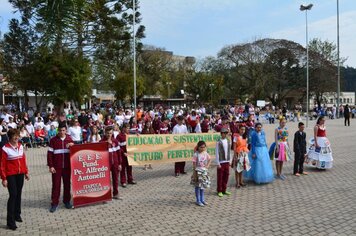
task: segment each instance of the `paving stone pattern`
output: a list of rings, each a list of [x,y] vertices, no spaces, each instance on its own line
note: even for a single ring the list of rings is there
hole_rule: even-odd
[[[6,205],[8,194],[6,188],[0,187],[0,235],[191,235],[356,235],[356,129],[355,120],[351,120],[351,127],[343,127],[343,120],[326,120],[327,134],[333,147],[334,169],[321,171],[311,168],[306,168],[310,175],[298,177],[292,176],[292,163],[287,163],[284,167],[284,172],[288,178],[284,181],[278,180],[266,185],[256,185],[250,182],[246,188],[235,189],[234,175],[230,172],[229,189],[233,195],[220,198],[216,195],[216,168],[211,168],[212,187],[206,191],[206,199],[209,205],[204,207],[196,207],[193,187],[189,184],[192,166],[189,162],[187,166],[188,174],[177,178],[173,177],[173,164],[153,166],[153,170],[144,170],[140,167],[134,167],[134,175],[138,185],[118,189],[124,199],[96,205],[67,210],[62,203],[57,212],[51,214],[48,210],[50,205],[51,177],[46,166],[46,148],[28,149],[27,154],[31,180],[25,183],[22,200],[22,213],[23,223],[18,223],[19,228],[15,231],[6,230]],[[276,125],[264,124],[269,145],[274,137],[273,131]],[[297,128],[297,122],[290,122],[286,124],[290,131],[290,144],[292,145],[293,135]],[[310,121],[307,131],[307,139],[311,138],[314,121]]]

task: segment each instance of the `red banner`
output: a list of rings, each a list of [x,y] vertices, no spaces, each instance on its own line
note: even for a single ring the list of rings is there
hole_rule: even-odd
[[[71,173],[73,200],[73,206],[75,207],[112,200],[111,191],[110,173],[109,162],[108,145],[105,141],[101,143],[93,143],[89,144],[75,145],[70,148]]]

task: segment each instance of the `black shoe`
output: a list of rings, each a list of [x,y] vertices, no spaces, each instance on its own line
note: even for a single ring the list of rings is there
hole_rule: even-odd
[[[7,228],[11,230],[16,230],[17,228],[17,226],[15,225],[7,225]]]
[[[16,217],[15,220],[17,222],[23,222],[22,218],[19,216],[20,217]]]
[[[137,184],[135,181],[131,181],[129,182],[127,183],[133,185]]]
[[[66,209],[73,209],[73,205],[69,202],[65,203],[64,204]]]
[[[57,210],[58,206],[59,205],[52,205],[49,211],[52,213],[53,213]]]
[[[184,171],[180,174],[184,174],[184,175],[188,173]]]

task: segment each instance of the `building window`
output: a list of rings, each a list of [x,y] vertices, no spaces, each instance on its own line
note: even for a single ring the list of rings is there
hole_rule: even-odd
[[[349,98],[347,98],[347,103],[349,103]]]
[[[333,99],[331,97],[330,101],[331,105],[333,103]]]
[[[342,103],[342,98],[340,98],[340,103]]]

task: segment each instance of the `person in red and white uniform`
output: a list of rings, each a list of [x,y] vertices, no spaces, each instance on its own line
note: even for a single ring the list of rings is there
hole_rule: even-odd
[[[66,126],[64,126],[61,123],[58,128],[58,134],[50,140],[50,142],[47,154],[47,164],[49,168],[49,171],[52,175],[52,184],[51,205],[50,212],[52,213],[56,211],[58,207],[61,187],[61,182],[63,178],[64,191],[63,198],[63,202],[68,210],[69,209],[73,208],[70,202],[71,198],[70,187],[70,176],[71,178],[70,160],[69,147],[74,145],[72,138],[66,134],[67,130]]]
[[[0,172],[3,186],[8,189],[9,194],[9,198],[7,204],[7,227],[12,230],[17,230],[16,222],[22,222],[21,213],[21,198],[24,179],[29,180],[28,170],[26,162],[26,158],[23,147],[19,141],[20,135],[19,131],[16,129],[10,129],[7,134],[9,139],[9,141],[2,147],[1,156]]]
[[[135,184],[137,183],[133,180],[132,168],[133,167],[129,165],[127,157],[126,138],[126,137],[129,132],[129,124],[124,124],[119,134],[116,138],[119,144],[121,150],[122,158],[122,168],[120,174],[120,178],[121,186],[126,188],[127,184]]]
[[[108,142],[109,160],[111,173],[112,177],[113,193],[113,199],[122,199],[119,195],[118,188],[118,179],[119,171],[121,171],[121,162],[122,164],[121,157],[121,152],[120,147],[118,142],[113,136],[113,127],[109,126],[105,128],[105,131],[104,136],[101,140],[101,142]]]
[[[197,125],[200,121],[200,119],[198,115],[197,116],[196,111],[193,110],[191,113],[191,115],[189,115],[187,119],[188,123],[189,127],[190,125],[191,131],[192,133],[196,133],[195,128],[196,130]]]
[[[162,122],[160,123],[159,130],[159,134],[169,134],[169,119],[166,117],[164,117]]]

